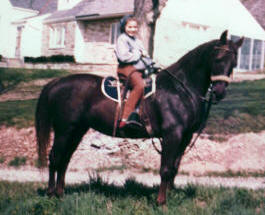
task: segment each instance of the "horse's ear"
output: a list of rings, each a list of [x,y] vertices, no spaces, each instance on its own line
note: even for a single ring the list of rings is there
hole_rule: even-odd
[[[235,44],[237,47],[237,48],[241,47],[244,41],[244,37],[241,37],[237,42],[236,40]]]
[[[228,32],[226,29],[222,34],[220,38],[220,40],[223,45],[227,44],[227,36]]]

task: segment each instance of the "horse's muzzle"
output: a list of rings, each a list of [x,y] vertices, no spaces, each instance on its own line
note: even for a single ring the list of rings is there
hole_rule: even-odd
[[[213,102],[216,103],[217,103],[225,97],[226,93],[226,88],[228,84],[227,82],[221,81],[216,81],[218,82],[214,82],[213,85]]]

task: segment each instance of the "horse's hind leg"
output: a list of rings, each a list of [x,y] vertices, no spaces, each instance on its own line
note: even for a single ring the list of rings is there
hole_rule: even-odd
[[[68,165],[73,154],[80,142],[82,138],[86,131],[86,130],[81,129],[83,130],[74,129],[76,130],[72,130],[72,132],[66,132],[69,134],[64,144],[60,143],[62,144],[57,153],[57,156],[59,157],[57,161],[57,178],[55,194],[57,196],[62,196],[63,194],[65,183],[65,176]]]
[[[53,147],[52,149],[49,156],[49,162],[50,160],[49,169],[49,177],[48,186],[47,195],[49,196],[53,196],[55,193],[55,173],[56,171],[54,163],[54,158],[55,160],[54,156]]]
[[[66,147],[66,139],[64,135],[62,134],[58,134],[58,132],[55,132],[54,142],[51,150],[49,156],[49,177],[47,194],[48,196],[52,196],[55,195],[55,175],[58,169],[62,154],[60,151],[65,147]]]

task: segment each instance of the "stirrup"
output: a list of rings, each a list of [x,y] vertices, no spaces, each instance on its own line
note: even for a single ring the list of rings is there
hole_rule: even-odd
[[[143,127],[145,126],[141,123],[139,114],[136,112],[132,112],[129,116],[126,122],[127,125],[132,126],[130,125],[139,127]]]

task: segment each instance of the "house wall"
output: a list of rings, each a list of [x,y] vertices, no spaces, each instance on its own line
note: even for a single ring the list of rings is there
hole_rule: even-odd
[[[45,24],[44,24],[43,28],[42,47],[42,54],[43,56],[60,55],[74,55],[75,43],[75,36],[76,26],[76,22],[67,22],[63,23]],[[64,41],[65,46],[60,48],[51,48],[50,45],[50,28],[53,27],[65,27],[65,43]]]
[[[42,40],[43,26],[42,24],[43,20],[50,14],[46,14],[32,19],[28,19],[22,30],[21,47],[21,58],[25,57],[23,56],[27,56],[36,57],[41,56]]]
[[[1,18],[0,23],[0,33],[1,37],[0,48],[0,54],[6,57],[13,58],[15,57],[16,45],[17,45],[16,41],[17,37],[17,26],[12,24],[13,22],[23,18],[33,16],[37,14],[36,11],[29,10],[18,8],[12,7],[8,0],[1,0],[0,15]]]

